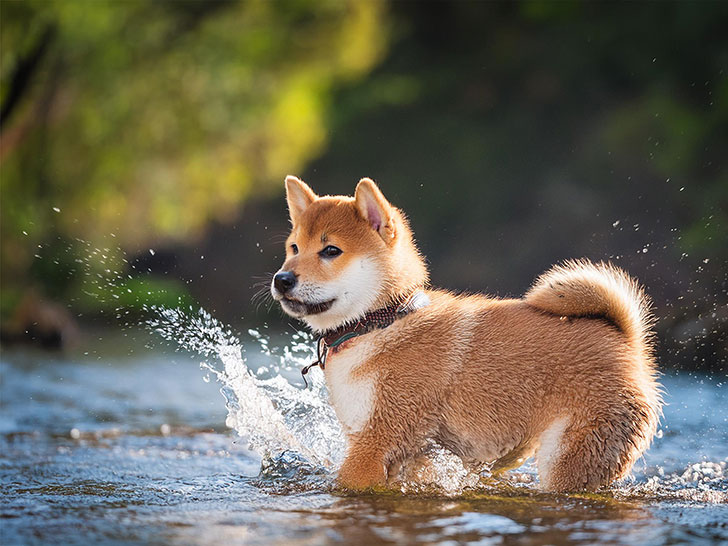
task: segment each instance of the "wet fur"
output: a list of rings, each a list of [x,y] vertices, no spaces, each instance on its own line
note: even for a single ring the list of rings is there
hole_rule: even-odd
[[[431,438],[476,467],[490,461],[500,471],[520,465],[527,457],[536,456],[542,488],[552,491],[595,490],[627,475],[654,435],[662,406],[651,349],[649,304],[640,287],[626,274],[612,265],[570,261],[542,275],[523,299],[499,299],[478,295],[461,295],[425,288],[431,303],[384,328],[354,339],[329,356],[325,373],[335,409],[348,435],[348,453],[337,478],[343,486],[357,490],[391,481],[403,462],[417,457]],[[312,299],[336,296],[337,302],[325,313],[299,317],[317,331],[329,329],[404,297],[419,287],[427,287],[427,271],[403,214],[389,204],[373,182],[363,178],[354,197],[318,197],[302,181],[290,176],[286,181],[292,224],[283,271],[294,271],[299,278],[298,294]],[[333,260],[324,260],[317,254],[324,244],[335,244],[344,252]],[[300,252],[294,255],[290,248],[294,241]]]

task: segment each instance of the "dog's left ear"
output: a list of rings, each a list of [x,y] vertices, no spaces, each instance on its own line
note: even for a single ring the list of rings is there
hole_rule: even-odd
[[[394,240],[396,233],[393,210],[391,205],[386,199],[375,183],[370,178],[362,178],[357,185],[355,193],[355,203],[360,214],[380,236],[388,245]]]
[[[294,176],[288,175],[285,180],[286,191],[290,217],[292,224],[296,225],[301,216],[311,203],[317,199],[317,196],[305,182]]]

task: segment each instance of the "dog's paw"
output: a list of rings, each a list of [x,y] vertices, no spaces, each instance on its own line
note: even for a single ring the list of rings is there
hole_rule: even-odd
[[[385,485],[386,481],[386,471],[384,466],[381,462],[373,461],[362,462],[346,461],[339,472],[337,478],[337,485],[345,489],[356,490],[362,490]]]

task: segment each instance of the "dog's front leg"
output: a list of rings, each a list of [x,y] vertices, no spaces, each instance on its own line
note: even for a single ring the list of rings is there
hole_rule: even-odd
[[[345,460],[338,474],[337,481],[340,486],[349,489],[362,489],[385,484],[387,477],[387,471],[385,461],[385,453],[382,449],[381,439],[376,438],[376,434],[368,433],[350,439],[350,446]]]
[[[383,486],[397,478],[402,466],[403,461],[421,452],[424,438],[413,426],[398,427],[373,419],[362,433],[350,436],[347,455],[338,475],[337,481],[340,486],[350,489],[364,489],[376,486]],[[401,423],[422,423],[422,421],[402,419]]]
[[[349,436],[349,447],[346,458],[339,472],[338,483],[343,487],[353,489],[365,489],[370,487],[386,485],[388,478],[396,479],[402,462],[420,453],[427,439],[436,427],[438,402],[437,393],[433,393],[426,377],[418,377],[405,376],[399,368],[396,374],[382,375],[378,384],[377,401],[368,422],[362,430]],[[408,381],[403,384],[403,377]]]

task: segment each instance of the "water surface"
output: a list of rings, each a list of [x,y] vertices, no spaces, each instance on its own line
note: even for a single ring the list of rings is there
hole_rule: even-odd
[[[406,484],[386,495],[347,496],[333,489],[332,479],[345,445],[326,399],[319,370],[313,372],[314,385],[304,392],[296,371],[310,356],[309,340],[304,334],[277,344],[256,333],[241,347],[238,340],[205,315],[180,325],[180,316],[168,316],[154,326],[202,356],[194,357],[168,350],[146,350],[123,356],[88,355],[54,359],[40,353],[4,351],[0,362],[2,405],[0,423],[1,543],[6,544],[170,543],[199,544],[439,543],[444,544],[643,544],[715,543],[728,540],[728,400],[722,379],[686,373],[665,374],[666,412],[654,446],[636,466],[633,479],[598,495],[549,495],[538,492],[533,467],[528,464],[500,482],[468,475],[447,453],[433,452],[438,470],[427,485]]]

